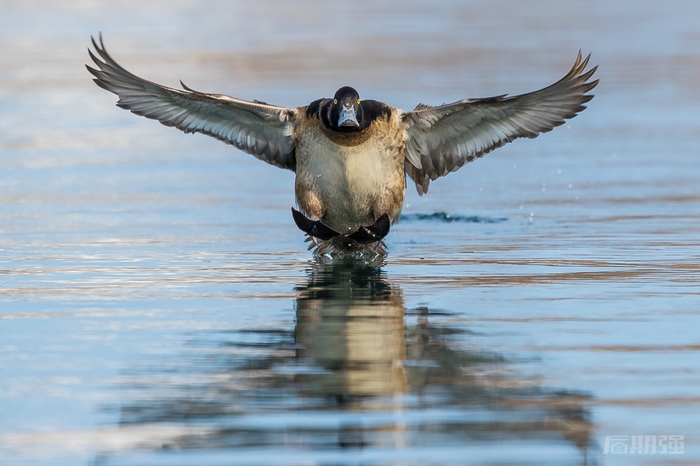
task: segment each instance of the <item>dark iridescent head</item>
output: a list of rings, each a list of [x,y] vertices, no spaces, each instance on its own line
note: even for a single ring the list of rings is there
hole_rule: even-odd
[[[360,129],[363,121],[363,113],[360,98],[356,90],[348,86],[339,89],[336,93],[329,109],[329,113],[328,122],[334,130],[341,131],[355,131]]]

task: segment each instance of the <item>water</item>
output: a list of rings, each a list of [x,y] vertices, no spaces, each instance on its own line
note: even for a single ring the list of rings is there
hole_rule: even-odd
[[[699,463],[700,329],[700,178],[699,67],[700,7],[692,2],[587,2],[585,6],[551,2],[445,2],[434,8],[418,2],[347,3],[111,2],[70,1],[57,4],[36,1],[0,3],[0,463],[16,465],[421,464],[618,465]],[[431,185],[430,195],[420,198],[409,188],[403,219],[388,236],[389,257],[370,263],[313,260],[291,218],[294,177],[206,137],[186,135],[115,108],[115,98],[92,84],[84,66],[89,36],[102,30],[110,53],[136,74],[174,87],[179,79],[197,89],[296,107],[351,83],[364,98],[376,98],[405,109],[471,97],[531,91],[555,81],[569,69],[579,48],[592,53],[601,81],[586,112],[535,141],[517,141]],[[683,435],[682,454],[662,453],[663,435]],[[606,436],[615,436],[628,454],[605,453]],[[644,435],[648,450],[630,454],[636,435]]]

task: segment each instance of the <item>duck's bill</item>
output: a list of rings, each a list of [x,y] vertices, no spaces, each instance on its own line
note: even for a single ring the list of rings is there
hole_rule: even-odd
[[[338,127],[358,127],[359,123],[357,119],[356,112],[354,107],[349,108],[345,107],[341,111],[340,116],[338,122]]]

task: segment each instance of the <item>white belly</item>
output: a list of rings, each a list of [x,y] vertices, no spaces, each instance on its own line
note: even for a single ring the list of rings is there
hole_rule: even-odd
[[[405,177],[403,169],[403,147],[398,147],[387,138],[373,138],[352,146],[338,144],[330,140],[320,131],[312,131],[304,134],[296,143],[297,169],[297,200],[301,208],[310,213],[303,198],[306,194],[319,200],[322,210],[321,219],[325,224],[341,233],[351,233],[362,225],[371,225],[382,213],[387,213],[392,221],[396,220],[400,214],[405,188]]]

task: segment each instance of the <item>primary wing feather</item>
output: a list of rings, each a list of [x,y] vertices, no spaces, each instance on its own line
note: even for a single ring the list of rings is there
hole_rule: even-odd
[[[175,127],[187,133],[198,132],[212,136],[245,151],[266,162],[279,167],[295,170],[294,144],[291,137],[295,116],[295,110],[257,102],[251,102],[223,95],[201,93],[182,84],[184,90],[166,87],[141,78],[124,69],[107,53],[100,34],[99,46],[93,37],[92,41],[99,58],[89,50],[90,56],[99,69],[87,66],[88,71],[95,76],[94,82],[99,86],[119,96],[117,105],[136,114],[160,121],[163,125]]]
[[[599,81],[587,82],[598,67],[585,71],[590,55],[583,60],[580,51],[576,61],[569,73],[556,83],[538,91],[511,97],[505,95],[479,99],[467,99],[435,107],[421,104],[403,116],[407,139],[405,171],[415,182],[419,195],[427,192],[430,181],[457,170],[465,164],[517,138],[524,137],[533,138],[564,123],[565,119],[572,118],[585,108],[583,104],[591,100],[594,96],[585,94],[595,87]]]

